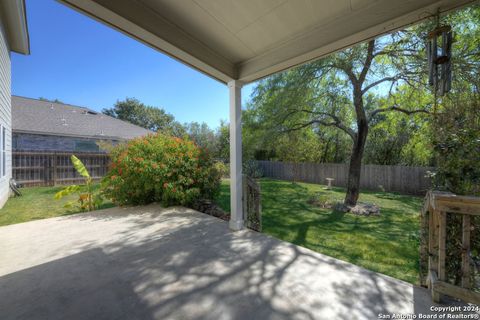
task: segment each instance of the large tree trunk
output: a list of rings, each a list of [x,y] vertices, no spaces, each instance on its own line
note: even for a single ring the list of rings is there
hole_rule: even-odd
[[[354,138],[349,167],[349,171],[347,185],[347,190],[344,202],[345,205],[350,206],[355,206],[359,197],[360,185],[361,165],[368,133],[369,126],[368,125],[368,121],[364,110],[363,99],[361,91],[361,86],[357,84],[354,87],[353,93],[354,97],[354,103],[357,119],[357,133]]]
[[[355,206],[357,202],[359,195],[360,187],[360,183],[361,167],[363,155],[368,132],[368,126],[366,122],[363,122],[362,126],[358,128],[358,133],[353,145],[350,161],[349,168],[347,186],[347,190],[345,198],[344,203],[349,206]]]

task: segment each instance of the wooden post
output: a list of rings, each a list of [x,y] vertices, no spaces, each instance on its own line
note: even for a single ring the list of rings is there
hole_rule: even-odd
[[[245,221],[249,220],[248,219],[248,187],[247,176],[244,174],[242,174],[242,187],[243,191],[242,196],[243,207],[242,205],[243,212],[243,216]]]
[[[41,154],[40,159],[44,160],[43,161],[43,168],[44,182],[44,186],[48,186],[49,184],[49,171],[48,158],[42,155]]]
[[[470,262],[469,258],[470,246],[470,239],[471,219],[470,215],[464,214],[462,217],[462,259],[461,263],[462,275],[461,284],[463,288],[470,288]]]
[[[439,240],[438,242],[439,226],[438,222],[439,220],[439,211],[434,209],[430,211],[430,215],[429,250],[429,287],[431,291],[433,302],[440,302],[440,295],[434,291],[434,286],[436,279],[437,281],[438,269],[438,248]]]
[[[435,235],[437,226],[436,223],[436,218],[437,212],[433,210],[429,212],[429,231],[428,252],[429,252],[428,265],[429,270],[437,271],[436,256],[437,253],[435,249],[436,239]]]
[[[437,231],[438,239],[438,265],[437,269],[439,281],[445,282],[445,269],[446,247],[446,212],[442,211],[437,211],[437,227],[438,233]],[[435,303],[439,303],[441,299],[440,293],[434,290],[432,292],[432,298]]]
[[[438,277],[440,281],[445,281],[445,269],[446,247],[446,212],[440,211],[438,217],[439,215],[439,221],[438,228],[439,226],[438,241],[438,248],[439,252],[438,257]]]
[[[52,178],[53,182],[53,186],[56,186],[57,170],[57,156],[55,151],[53,155],[52,154],[52,158],[53,164],[52,162],[53,171]]]

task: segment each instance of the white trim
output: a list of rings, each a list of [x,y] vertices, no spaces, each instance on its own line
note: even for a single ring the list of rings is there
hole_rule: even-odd
[[[30,54],[30,48],[28,28],[26,15],[25,4],[24,0],[0,0],[0,12],[2,15],[1,19],[5,22],[4,24],[8,38],[9,45],[11,50],[21,54]]]

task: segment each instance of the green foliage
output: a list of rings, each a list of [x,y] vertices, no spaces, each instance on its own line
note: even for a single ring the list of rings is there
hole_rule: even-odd
[[[244,129],[244,154],[246,159],[265,159],[298,162],[347,162],[351,147],[351,138],[335,125],[333,114],[346,128],[356,129],[356,116],[353,107],[352,87],[344,70],[351,69],[357,76],[365,63],[366,43],[333,54],[326,58],[269,77],[258,82],[247,108],[243,113]],[[433,144],[430,138],[432,127],[431,117],[423,113],[409,115],[402,112],[393,112],[395,107],[409,111],[418,110],[433,111],[434,97],[427,83],[424,40],[428,31],[435,27],[433,19],[395,33],[378,38],[375,47],[376,55],[367,73],[364,88],[370,88],[363,96],[363,107],[370,125],[364,160],[368,164],[434,165]],[[478,22],[480,18],[479,5],[452,12],[442,18],[442,23],[451,24],[455,33],[453,48],[454,83],[452,92],[478,92],[480,64],[480,30]],[[373,85],[379,81],[389,78],[394,80]],[[298,128],[308,124],[293,133],[291,128]],[[373,114],[378,108],[385,111]]]
[[[229,138],[229,124],[221,120],[218,128],[212,129],[205,123],[201,123],[193,122],[185,124],[186,135],[200,147],[206,149],[213,158],[225,162],[229,162],[229,149],[230,145]]]
[[[60,103],[62,104],[65,102],[63,102],[57,98],[53,99],[49,99],[44,97],[39,97],[40,102],[41,101],[44,101],[56,103]]]
[[[229,176],[230,171],[229,170],[229,166],[223,162],[221,161],[216,161],[215,160],[214,165],[215,168],[222,178],[228,178]]]
[[[367,142],[364,159],[364,163],[370,164],[391,165],[413,165],[429,166],[433,165],[433,158],[432,145],[430,139],[430,129],[431,117],[424,114],[406,115],[402,113],[393,112],[378,116],[375,122],[372,123],[369,131],[369,138]],[[399,100],[409,95],[411,91],[417,90],[405,85],[400,91],[399,96]],[[417,97],[415,98],[411,97],[411,101],[426,104],[428,101],[422,101]],[[378,103],[386,103],[383,99]],[[406,101],[401,103],[408,103]]]
[[[72,162],[75,169],[81,176],[90,181],[92,180],[88,171],[80,159],[79,160],[76,156],[72,155],[71,158],[71,162]]]
[[[192,141],[200,147],[206,149],[210,154],[214,154],[216,150],[216,146],[217,140],[215,131],[209,127],[206,123],[191,122],[184,125],[187,134]]]
[[[224,161],[228,161],[229,155],[229,127],[225,122],[221,121],[218,130],[212,129],[205,123],[194,122],[182,124],[175,120],[174,116],[166,112],[161,108],[146,105],[135,98],[127,98],[122,101],[117,101],[114,107],[103,109],[102,112],[107,115],[120,119],[156,132],[160,132],[182,138],[187,136],[192,140],[200,147],[206,149],[213,157]],[[101,141],[96,144],[103,150],[110,152],[113,146],[111,141]]]
[[[102,181],[102,187],[105,195],[117,204],[145,204],[153,202],[160,202],[165,205],[189,205],[199,198],[213,198],[219,190],[220,174],[215,168],[213,161],[206,151],[198,147],[190,140],[158,133],[132,140],[125,144],[117,146],[111,153],[112,168]]]
[[[185,134],[183,126],[174,119],[173,115],[167,113],[161,108],[146,105],[135,98],[127,98],[122,101],[117,101],[113,108],[103,109],[102,112],[107,115],[120,119],[153,131],[161,131],[164,133],[169,133],[177,136],[181,136]]]
[[[217,142],[216,146],[215,157],[221,159],[226,162],[229,162],[230,142],[229,124],[222,120],[221,119],[219,127],[217,129],[216,136]]]
[[[436,129],[433,138],[435,145],[435,151],[437,155],[437,171],[435,175],[435,181],[438,188],[445,189],[456,194],[465,195],[473,195],[480,196],[480,109],[479,96],[475,99],[462,100],[459,96],[452,102],[446,101],[445,107],[445,111],[437,117]]]
[[[85,185],[71,185],[64,188],[56,193],[54,197],[55,199],[59,200],[69,195],[77,193],[79,198],[75,201],[66,202],[65,206],[67,208],[77,206],[83,211],[90,211],[94,210],[100,206],[103,202],[103,198],[98,191],[96,193],[93,187],[92,179],[88,171],[80,159],[79,159],[74,155],[71,156],[71,161],[76,171],[83,177],[85,181]]]

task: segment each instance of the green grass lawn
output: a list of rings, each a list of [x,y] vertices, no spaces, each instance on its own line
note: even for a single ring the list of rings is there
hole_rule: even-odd
[[[0,226],[30,221],[33,220],[60,216],[69,215],[80,211],[73,208],[68,209],[63,206],[68,202],[77,199],[77,196],[71,195],[60,200],[54,200],[54,194],[64,187],[33,187],[31,188],[25,188],[21,189],[23,196],[20,197],[10,198],[2,209],[0,209]],[[114,205],[111,202],[107,201],[102,206],[102,208],[112,207]],[[99,184],[94,187],[99,189]]]
[[[323,209],[307,204],[308,199],[316,194],[322,194],[334,199],[343,200],[345,190],[341,188],[326,190],[320,185],[301,183],[292,184],[291,182],[266,179],[261,179],[263,232],[272,236],[313,250],[411,283],[418,283],[418,276],[419,242],[418,238],[419,222],[419,214],[423,198],[380,192],[361,192],[360,201],[374,203],[381,207],[381,215],[377,217],[364,217],[336,212],[331,209]],[[222,191],[216,202],[225,210],[229,212],[229,181],[225,179],[222,183]]]

